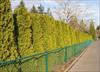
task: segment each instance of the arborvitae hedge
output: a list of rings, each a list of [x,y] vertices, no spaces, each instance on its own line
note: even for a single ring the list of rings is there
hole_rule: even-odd
[[[75,30],[67,24],[63,22],[55,20],[53,18],[43,14],[37,14],[33,13],[32,15],[31,13],[31,20],[33,31],[33,38],[34,42],[33,44],[34,48],[36,51],[37,52],[42,52],[52,50],[56,48],[58,48],[70,45],[77,43],[83,42],[84,41],[88,39],[91,39],[91,36],[85,33],[83,33],[79,31]]]
[[[3,61],[11,59],[15,59],[17,55],[16,48],[14,40],[14,36],[13,32],[14,30],[13,19],[11,10],[10,5],[10,1],[8,0],[0,0],[0,60]]]
[[[0,13],[1,11],[0,17],[1,15],[0,22],[0,58],[1,60],[12,59],[10,58],[14,59],[17,55],[18,58],[19,54],[21,58],[23,56],[28,56],[33,54],[36,53],[48,51],[53,50],[57,48],[63,48],[64,46],[68,46],[74,44],[86,41],[91,39],[93,38],[89,35],[85,33],[81,32],[77,30],[75,30],[67,24],[61,21],[55,20],[51,17],[47,15],[43,14],[31,13],[30,14],[27,10],[24,6],[25,5],[20,6],[14,10],[13,18],[12,19],[12,15],[10,7],[10,3],[9,0],[4,0],[6,1],[1,0],[3,1],[0,1]],[[13,21],[14,18],[14,23]]]

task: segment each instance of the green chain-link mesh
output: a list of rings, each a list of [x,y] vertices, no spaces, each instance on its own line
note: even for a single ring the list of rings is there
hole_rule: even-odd
[[[50,51],[38,54],[34,54],[34,55],[22,58],[21,58],[14,60],[4,62],[0,62],[0,72],[51,72],[53,69],[55,65],[61,64],[65,62],[66,62],[74,57],[78,56],[86,47],[92,43],[92,40],[88,40],[79,44],[75,44],[70,46],[67,46],[63,48],[60,48]],[[21,61],[21,65],[19,65],[19,61]],[[22,71],[19,71],[19,67],[21,70]]]

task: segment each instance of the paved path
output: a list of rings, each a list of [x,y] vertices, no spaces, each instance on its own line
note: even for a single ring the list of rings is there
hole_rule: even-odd
[[[74,66],[72,66],[72,68],[67,72],[100,72],[100,40],[95,42],[87,48],[87,50],[79,60],[80,61],[76,62]]]

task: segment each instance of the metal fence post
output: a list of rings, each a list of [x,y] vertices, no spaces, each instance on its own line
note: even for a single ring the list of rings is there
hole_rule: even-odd
[[[68,61],[67,60],[67,47],[65,47],[64,51],[65,49],[64,56],[64,62]]]
[[[45,52],[45,62],[46,72],[48,72],[48,52]]]

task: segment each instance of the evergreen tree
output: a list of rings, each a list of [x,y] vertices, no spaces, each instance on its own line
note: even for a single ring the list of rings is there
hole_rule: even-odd
[[[86,32],[87,30],[86,29],[86,25],[83,20],[80,21],[81,31]]]
[[[15,24],[15,28],[17,28],[17,33],[15,33],[15,36],[18,36],[16,38],[18,39],[15,39],[19,42],[15,42],[19,44],[17,45],[19,50],[19,52],[21,56],[25,56],[31,53],[28,53],[32,51],[30,50],[33,49],[32,41],[31,37],[32,39],[32,33],[31,26],[30,15],[24,5],[23,1],[21,1],[19,6],[17,6],[19,7],[15,9],[14,14],[14,19],[15,23],[13,24]]]
[[[35,7],[34,4],[31,10],[31,13],[38,13],[38,12]]]
[[[52,16],[52,12],[51,12],[50,8],[48,8],[47,13],[49,16]]]
[[[23,1],[24,0],[21,0],[20,5],[17,7],[25,7],[25,5]]]
[[[32,54],[30,52],[33,47],[32,48],[32,44],[31,37],[32,37],[31,32],[32,34],[31,30],[30,15],[27,11],[27,9],[25,7],[23,0],[19,3],[21,4],[14,10],[13,19],[14,17],[14,34],[15,42],[17,46],[18,59],[19,58],[20,58],[24,56],[29,56],[27,55]],[[18,72],[22,72],[21,60],[19,60],[19,63]]]
[[[56,40],[56,44],[59,48],[60,47],[60,43],[59,34],[59,21],[55,21],[56,27],[56,32],[55,36]]]
[[[98,25],[96,29],[96,30],[100,30],[100,25]]]
[[[46,18],[48,17],[46,16],[44,15],[43,17],[41,14],[40,19],[41,30],[42,28],[41,33],[42,31],[42,37],[41,37],[43,49],[44,51],[48,51],[50,48],[49,47],[49,43],[48,41],[49,37],[48,39],[49,35],[48,32],[49,34],[48,26],[49,28],[48,23],[48,22]],[[50,18],[48,18],[48,19],[49,19]]]
[[[92,37],[95,41],[96,37],[96,34],[94,24],[93,20],[91,20],[90,25],[89,31],[92,36]]]
[[[17,55],[16,51],[16,47],[14,41],[14,37],[13,30],[14,32],[13,20],[11,8],[10,5],[11,7],[10,2],[10,0],[0,0],[0,60],[3,61],[13,59],[15,59]]]
[[[96,29],[96,33],[98,38],[100,39],[100,25],[98,25]]]
[[[42,4],[40,4],[40,6],[38,8],[39,13],[42,14],[44,13],[44,8]]]
[[[35,50],[35,52],[39,53],[37,52],[43,52],[44,51],[43,47],[42,43],[43,45],[43,39],[42,41],[43,35],[42,31],[43,33],[42,24],[39,23],[41,23],[40,19],[40,15],[38,14],[31,14],[31,21],[33,32],[32,31],[33,37],[33,46]]]

